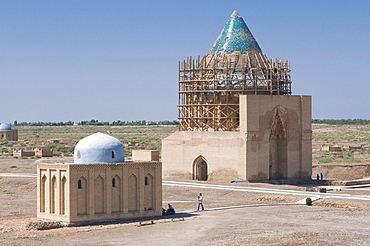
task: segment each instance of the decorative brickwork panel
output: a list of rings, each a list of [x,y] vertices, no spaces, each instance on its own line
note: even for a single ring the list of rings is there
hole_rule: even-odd
[[[138,187],[137,178],[136,176],[132,174],[129,178],[128,181],[128,198],[129,196],[128,205],[128,210],[131,211],[137,211],[138,209]]]
[[[122,210],[121,198],[123,189],[122,190],[122,185],[121,178],[117,175],[115,175],[112,179],[112,212],[121,212]]]
[[[95,180],[94,185],[95,203],[95,213],[102,213],[106,212],[104,210],[105,193],[104,184],[104,179],[100,176],[98,176]]]
[[[80,215],[87,214],[87,203],[88,185],[87,180],[86,178],[82,176],[78,181],[77,200],[77,213]]]
[[[144,185],[144,205],[146,209],[155,207],[154,206],[154,189],[153,180],[154,180],[153,176],[149,173],[145,176]]]

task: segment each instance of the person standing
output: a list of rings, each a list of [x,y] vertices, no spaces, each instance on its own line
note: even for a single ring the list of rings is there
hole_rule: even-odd
[[[197,212],[200,208],[201,206],[203,211],[204,210],[203,201],[203,197],[202,193],[200,193],[197,198],[198,198],[198,205]]]

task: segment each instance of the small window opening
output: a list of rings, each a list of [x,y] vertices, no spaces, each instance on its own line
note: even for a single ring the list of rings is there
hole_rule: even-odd
[[[78,180],[78,189],[83,189],[83,185],[82,180]]]
[[[115,178],[113,178],[112,181],[112,187],[117,187],[117,183]]]
[[[79,150],[77,152],[77,158],[80,159],[81,159],[81,154]]]
[[[145,180],[145,185],[150,185],[150,182],[148,177],[146,175]]]
[[[112,150],[112,158],[114,159],[116,156],[115,150]]]

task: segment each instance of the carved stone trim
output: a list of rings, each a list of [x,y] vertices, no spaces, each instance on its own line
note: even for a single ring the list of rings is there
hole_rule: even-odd
[[[272,114],[272,121],[270,129],[270,139],[287,139],[287,135],[286,124],[287,113],[285,109],[279,105],[275,107]]]
[[[245,140],[248,141],[257,141],[259,138],[259,131],[247,131],[249,132],[245,133]]]

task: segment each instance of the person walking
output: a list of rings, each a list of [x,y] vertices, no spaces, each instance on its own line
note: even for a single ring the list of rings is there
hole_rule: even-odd
[[[203,201],[203,197],[202,193],[200,193],[197,198],[198,198],[198,206],[197,210],[198,212],[201,206],[203,211],[204,210]]]

